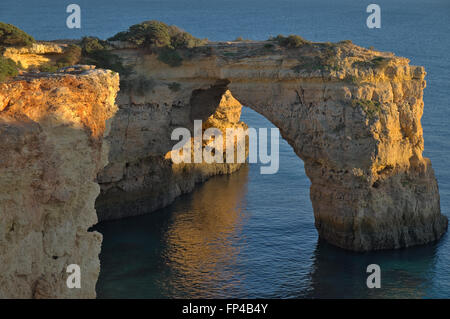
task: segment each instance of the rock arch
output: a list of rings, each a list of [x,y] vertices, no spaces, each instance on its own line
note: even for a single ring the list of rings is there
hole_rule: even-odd
[[[213,174],[229,173],[238,168],[196,167],[208,173],[194,173],[175,178],[171,185],[158,183],[162,178],[137,185],[133,180],[138,175],[153,174],[157,177],[159,167],[166,167],[164,176],[173,175],[173,166],[161,159],[171,149],[170,131],[177,126],[192,127],[193,119],[221,118],[224,126],[238,123],[227,119],[228,114],[240,113],[240,107],[235,105],[225,112],[219,110],[224,97],[232,94],[236,99],[264,116],[280,129],[281,134],[304,162],[306,172],[312,183],[310,193],[315,215],[316,227],[321,237],[333,244],[351,250],[362,251],[406,247],[438,240],[447,229],[447,219],[440,212],[438,187],[430,161],[422,156],[424,145],[420,120],[423,110],[424,68],[409,65],[407,59],[384,53],[364,49],[347,42],[336,44],[312,44],[296,49],[276,47],[269,50],[261,43],[212,44],[212,53],[191,57],[179,67],[171,67],[158,60],[156,56],[136,49],[120,49],[115,52],[134,71],[134,75],[126,79],[128,89],[119,94],[119,112],[114,123],[110,141],[113,147],[110,157],[111,163],[99,177],[102,193],[97,205],[101,218],[119,217],[106,206],[111,197],[135,199],[137,194],[155,198],[155,193],[145,193],[144,188],[165,185],[170,196],[156,194],[157,198],[163,197],[153,208],[164,206],[179,194],[190,190],[195,183]],[[127,178],[132,165],[135,172]],[[154,134],[141,133],[151,129]],[[139,92],[135,89],[143,86],[144,90]]]

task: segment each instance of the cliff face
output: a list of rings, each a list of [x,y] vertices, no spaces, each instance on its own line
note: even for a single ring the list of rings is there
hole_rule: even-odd
[[[98,178],[103,191],[98,202],[101,218],[112,218],[147,212],[169,203],[174,197],[191,188],[182,188],[183,181],[192,181],[190,173],[175,178],[177,170],[165,156],[174,143],[170,138],[172,130],[177,127],[192,128],[193,119],[206,119],[219,112],[223,94],[229,91],[238,101],[262,114],[279,128],[282,135],[304,161],[306,172],[311,181],[311,195],[317,228],[321,237],[340,247],[359,251],[405,247],[439,239],[447,228],[447,220],[440,212],[438,187],[430,161],[422,156],[424,145],[420,120],[423,110],[424,68],[411,66],[408,60],[389,54],[364,49],[347,42],[336,44],[309,44],[296,49],[286,49],[275,44],[255,43],[210,44],[207,49],[186,57],[181,66],[171,67],[164,63],[154,54],[121,44],[115,52],[132,71],[132,75],[122,80],[122,90],[118,99],[120,110],[114,121],[112,133],[109,138],[114,145],[110,157],[110,164]],[[123,206],[115,210],[102,205],[115,196],[133,202],[140,208],[134,209]],[[140,200],[151,197],[154,204],[147,206]],[[219,173],[233,169],[218,170],[213,166],[212,172]],[[212,167],[202,164],[204,169]]]
[[[179,196],[192,191],[197,183],[203,182],[213,175],[230,174],[240,168],[244,164],[236,163],[217,163],[209,164],[204,162],[188,164],[183,163],[175,164],[171,159],[171,151],[173,142],[170,138],[172,130],[178,127],[192,128],[192,122],[188,113],[183,114],[187,109],[182,106],[175,107],[171,104],[163,103],[159,104],[128,102],[124,102],[125,94],[121,93],[118,99],[120,109],[113,122],[111,132],[108,138],[111,148],[109,155],[109,165],[99,174],[98,179],[102,192],[96,203],[98,214],[100,220],[114,219],[147,213],[166,206]],[[213,106],[214,114],[204,117],[203,130],[212,127],[219,128],[224,135],[227,128],[246,128],[245,124],[239,121],[242,105],[224,88],[219,89],[214,97]],[[238,138],[246,138],[243,134]],[[137,99],[130,95],[130,99]]]
[[[61,73],[23,76],[6,83],[0,83],[0,280],[0,298],[95,298],[95,285],[99,272],[99,255],[102,237],[98,232],[88,232],[88,228],[98,222],[94,206],[95,200],[101,190],[95,181],[97,173],[107,164],[107,147],[102,140],[108,129],[107,121],[116,113],[115,99],[120,77],[110,71],[96,70],[86,67]],[[69,274],[66,270],[69,264],[78,264],[81,269],[81,289],[70,289],[65,285]]]

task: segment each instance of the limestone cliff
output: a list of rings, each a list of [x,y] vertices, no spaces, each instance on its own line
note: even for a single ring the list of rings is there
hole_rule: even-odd
[[[324,43],[309,43],[294,49],[268,42],[214,43],[182,55],[183,59],[181,66],[171,66],[161,61],[156,54],[121,43],[114,53],[121,57],[125,66],[131,70],[131,75],[122,79],[118,103],[121,111],[114,121],[112,133],[109,138],[114,145],[110,154],[110,165],[98,177],[103,191],[98,203],[102,218],[111,218],[147,212],[167,204],[177,195],[193,187],[182,187],[183,180],[192,185],[192,177],[188,174],[175,177],[176,171],[170,161],[163,159],[174,143],[170,138],[173,129],[180,126],[191,128],[194,119],[206,119],[219,111],[223,94],[229,91],[238,101],[262,114],[279,128],[282,135],[304,161],[306,172],[311,181],[311,195],[318,232],[322,238],[343,248],[360,251],[406,247],[439,239],[447,228],[447,220],[440,212],[438,187],[430,161],[422,156],[424,146],[420,120],[423,110],[424,68],[409,65],[408,59],[359,47],[347,41],[336,44]],[[102,206],[115,196],[137,204],[137,210],[118,204],[117,209]],[[141,198],[151,198],[151,205],[145,206]]]
[[[108,131],[108,121],[116,111],[115,100],[119,82],[119,74],[103,70],[94,70],[90,67],[78,67],[54,74],[29,74],[0,84],[0,281],[0,298],[95,298],[95,286],[100,269],[99,256],[102,235],[87,229],[98,222],[94,206],[95,200],[101,190],[95,181],[97,173],[106,165],[108,149],[102,138]],[[66,285],[66,269],[71,263],[81,266],[81,289],[68,289]]]
[[[100,220],[114,219],[147,213],[166,206],[179,196],[192,191],[197,183],[203,182],[208,178],[215,175],[229,174],[240,168],[242,164],[236,163],[218,163],[210,164],[204,163],[190,164],[184,163],[174,164],[171,159],[171,142],[167,138],[175,127],[193,127],[190,118],[185,112],[186,108],[172,109],[172,105],[164,104],[148,104],[124,103],[118,98],[120,109],[113,122],[111,132],[108,138],[111,148],[109,155],[110,164],[99,174],[98,181],[101,186],[102,192],[96,203],[98,214]],[[246,128],[245,124],[239,121],[242,105],[231,96],[230,92],[219,88],[213,104],[213,109],[215,113],[206,118],[203,124],[203,130],[212,127],[220,129],[224,135],[227,128]],[[246,138],[243,134],[237,138]],[[120,97],[124,96],[123,92]]]
[[[28,47],[7,47],[4,49],[3,56],[11,59],[15,62],[20,63],[23,68],[27,69],[31,67],[38,67],[42,65],[50,62],[55,59],[64,52],[64,48],[68,46],[64,44],[48,43],[34,43]]]
[[[157,54],[120,43],[112,53],[118,55],[129,72],[121,76],[121,90],[117,98],[119,109],[111,124],[111,132],[107,138],[111,146],[108,156],[101,144],[105,120],[113,115],[117,76],[103,71],[74,71],[79,74],[39,75],[1,84],[0,109],[2,128],[1,180],[0,248],[2,253],[0,293],[4,296],[37,297],[92,297],[98,272],[99,234],[87,232],[87,228],[97,222],[93,205],[99,187],[93,182],[95,174],[102,190],[96,204],[100,219],[118,218],[145,213],[167,205],[181,194],[192,190],[195,184],[213,175],[231,173],[242,164],[174,164],[171,160],[172,130],[181,126],[192,130],[194,120],[203,120],[204,129],[213,126],[223,130],[229,127],[246,127],[239,119],[242,103],[263,115],[279,128],[282,134],[305,164],[306,173],[311,181],[311,196],[318,232],[326,241],[344,248],[359,251],[405,247],[438,240],[447,229],[447,220],[440,212],[438,187],[430,161],[422,156],[424,146],[421,123],[425,70],[421,67],[410,66],[407,59],[358,47],[348,42],[333,44],[308,43],[297,48],[282,47],[274,42],[246,42],[242,43],[213,43],[181,53],[183,61],[180,66],[171,66],[163,62]],[[63,264],[80,263],[87,285],[79,291],[65,291]],[[11,58],[25,56],[34,61],[41,60],[30,51],[22,52],[11,50]],[[110,164],[100,172],[107,158]]]

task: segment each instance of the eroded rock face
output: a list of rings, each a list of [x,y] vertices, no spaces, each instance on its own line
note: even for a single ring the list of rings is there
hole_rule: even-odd
[[[133,105],[127,104],[120,104],[120,109],[113,122],[111,133],[108,138],[111,148],[109,155],[110,164],[99,174],[98,181],[102,189],[102,193],[96,204],[99,220],[117,219],[147,213],[166,206],[173,202],[178,196],[192,191],[197,183],[200,183],[215,175],[231,174],[241,167],[242,163],[194,163],[192,157],[192,164],[184,163],[175,164],[171,159],[171,153],[173,141],[167,139],[167,133],[170,139],[171,131],[178,127],[193,128],[189,113],[178,116],[177,112],[182,113],[186,109],[182,107],[171,107],[152,104]],[[197,118],[203,120],[203,131],[211,127],[219,129],[225,137],[227,127],[240,129],[238,139],[245,139],[244,130],[248,127],[243,123],[239,121],[242,105],[227,91],[220,89],[212,104],[214,114]],[[199,108],[206,104],[200,103]],[[192,138],[192,153],[194,149]],[[204,141],[203,147],[208,143]]]
[[[20,62],[21,66],[26,69],[30,67],[38,67],[55,59],[58,55],[63,53],[65,48],[68,46],[64,44],[48,43],[44,43],[34,43],[28,47],[6,47],[2,55],[7,58],[9,58],[18,63]]]
[[[95,287],[100,267],[99,258],[102,236],[96,232],[88,232],[88,228],[97,223],[97,218],[94,203],[101,189],[95,181],[97,173],[107,164],[107,145],[102,141],[108,130],[108,121],[116,111],[115,100],[119,79],[118,74],[103,70],[94,70],[87,68],[73,68],[73,72],[20,77],[7,83],[0,83],[0,280],[0,298],[95,298]],[[66,269],[71,263],[81,266],[81,289],[67,289],[66,282],[68,275]]]
[[[420,120],[423,110],[424,68],[409,65],[407,59],[358,47],[348,42],[336,44],[309,44],[296,49],[286,49],[274,44],[256,43],[213,44],[204,50],[185,59],[181,67],[171,67],[158,60],[157,56],[122,44],[115,52],[134,73],[122,81],[122,90],[118,100],[120,111],[114,122],[110,140],[114,145],[110,158],[110,164],[98,178],[103,192],[98,202],[102,218],[113,218],[150,211],[165,205],[179,194],[191,189],[180,186],[193,175],[187,174],[177,179],[174,166],[165,156],[174,143],[170,138],[173,129],[180,126],[191,128],[193,120],[207,118],[219,112],[221,95],[229,90],[238,101],[262,114],[279,128],[282,134],[305,164],[306,172],[311,181],[311,195],[318,232],[327,241],[343,248],[360,251],[406,247],[440,239],[447,227],[447,220],[440,212],[438,187],[430,161],[422,156],[424,146]],[[139,204],[143,197],[151,198],[155,204],[142,209],[132,210],[123,206],[116,210],[103,207],[114,195]]]

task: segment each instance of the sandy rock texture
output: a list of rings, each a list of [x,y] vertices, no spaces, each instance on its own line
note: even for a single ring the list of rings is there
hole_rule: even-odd
[[[7,47],[4,49],[3,56],[11,59],[17,63],[20,62],[21,66],[26,69],[32,66],[38,67],[55,59],[60,54],[62,54],[67,46],[66,44],[60,44],[52,43],[41,42],[37,43],[33,43],[30,47]]]
[[[98,178],[103,192],[97,202],[101,219],[116,218],[148,212],[170,203],[178,195],[193,188],[193,180],[203,180],[208,174],[192,175],[185,167],[182,176],[167,156],[174,142],[169,138],[174,127],[191,127],[195,119],[205,120],[220,113],[230,125],[235,123],[238,106],[229,114],[220,111],[224,94],[262,114],[279,128],[282,134],[305,164],[306,172],[312,183],[310,193],[319,235],[330,243],[349,250],[362,251],[406,247],[438,240],[447,229],[447,219],[440,211],[438,187],[430,161],[422,156],[424,147],[422,127],[420,121],[423,112],[424,68],[409,65],[409,60],[386,53],[365,49],[345,41],[336,44],[326,43],[313,43],[290,49],[271,42],[213,43],[181,55],[183,59],[181,66],[170,66],[161,61],[156,54],[121,44],[115,52],[130,70],[130,75],[121,79],[121,92],[118,98],[119,112],[112,125],[110,163]],[[222,168],[203,165],[201,169],[216,173],[230,172],[234,169]],[[122,198],[138,207],[132,210],[129,205],[121,206]],[[118,199],[114,205],[108,205],[113,197]],[[199,172],[194,167],[191,163],[191,172]]]
[[[62,73],[26,75],[0,84],[0,281],[0,298],[95,298],[95,287],[100,267],[99,258],[102,236],[96,232],[89,232],[88,228],[97,223],[97,218],[94,203],[100,191],[99,185],[95,181],[97,173],[106,165],[108,149],[102,138],[108,133],[109,121],[116,111],[115,100],[120,78],[117,73],[80,66]],[[67,289],[66,282],[68,275],[66,269],[71,263],[81,266],[81,289]]]

